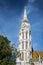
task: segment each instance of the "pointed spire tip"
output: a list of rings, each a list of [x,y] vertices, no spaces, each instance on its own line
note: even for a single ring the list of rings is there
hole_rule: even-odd
[[[24,18],[27,18],[26,9],[26,5],[24,8]]]

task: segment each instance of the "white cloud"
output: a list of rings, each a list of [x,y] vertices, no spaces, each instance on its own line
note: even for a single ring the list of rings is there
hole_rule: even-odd
[[[38,11],[38,8],[37,8],[32,4],[36,1],[34,0],[28,0],[28,4],[26,6],[27,10],[27,14],[28,14],[34,11],[34,10],[37,11]]]

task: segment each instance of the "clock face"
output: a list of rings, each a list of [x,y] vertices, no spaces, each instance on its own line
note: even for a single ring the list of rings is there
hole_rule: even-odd
[[[30,28],[29,27],[25,22],[22,26],[24,29],[26,28]]]
[[[28,26],[25,24],[23,24],[24,29],[26,27]]]

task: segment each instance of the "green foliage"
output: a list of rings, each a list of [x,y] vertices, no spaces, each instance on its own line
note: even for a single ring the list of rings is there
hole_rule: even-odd
[[[11,61],[10,60],[12,56],[12,49],[10,45],[10,41],[7,39],[8,38],[0,35],[0,65],[15,65],[15,63]],[[13,56],[15,59],[14,55]]]
[[[11,50],[10,46],[9,41],[6,37],[0,36],[0,59],[2,59],[6,57],[7,55],[7,57],[11,55]]]
[[[10,41],[7,39],[8,38],[0,35],[0,65],[16,65],[16,58],[20,56],[20,52],[18,52],[16,48],[14,46],[10,46]]]

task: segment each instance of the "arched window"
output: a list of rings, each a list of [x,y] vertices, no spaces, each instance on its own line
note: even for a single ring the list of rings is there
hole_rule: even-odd
[[[28,47],[28,42],[26,40],[26,50]]]
[[[24,32],[22,32],[22,37],[24,40]]]
[[[22,40],[22,49],[24,49],[24,42]]]
[[[27,53],[25,53],[25,60],[27,60]]]
[[[24,60],[24,53],[22,51],[22,60]]]
[[[29,47],[31,45],[31,41],[30,40]]]
[[[27,36],[28,32],[26,32],[26,40],[27,38],[28,34]]]

